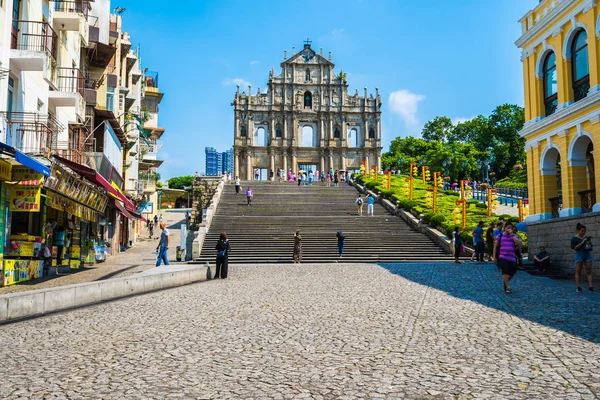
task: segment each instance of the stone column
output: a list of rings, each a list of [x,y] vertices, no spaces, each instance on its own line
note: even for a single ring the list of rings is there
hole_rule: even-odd
[[[270,176],[270,172],[272,171],[275,175],[277,169],[275,165],[275,157],[273,152],[271,150],[270,155],[270,171],[268,171],[268,176]]]
[[[293,150],[292,153],[292,163],[291,168],[293,172],[294,173],[295,173],[297,177],[298,170],[297,159],[297,154],[296,150]]]
[[[369,129],[368,124],[368,117],[365,115],[363,118],[363,129],[364,131],[362,145],[363,147],[367,145],[369,136],[368,129]]]
[[[333,159],[333,152],[330,148],[329,153],[329,167],[330,171],[331,169],[335,171]]]
[[[239,152],[238,150],[234,150],[234,178],[240,177],[239,176]]]
[[[268,144],[270,146],[272,146],[276,138],[275,127],[275,120],[273,116],[271,116],[270,119],[269,130],[270,130],[269,134],[270,140]]]
[[[320,153],[320,170],[321,172],[325,172],[325,160],[324,153],[322,150]]]
[[[287,176],[288,171],[287,162],[287,158],[288,156],[287,151],[283,151],[282,154],[283,162],[284,178],[287,182],[287,180],[288,174]]]
[[[240,129],[239,126],[239,117],[236,112],[234,127],[234,140],[238,138],[239,136]]]
[[[246,180],[248,180],[248,181],[252,179],[252,174],[253,170],[252,165],[251,159],[252,160],[250,152],[248,150],[247,155],[247,169]]]
[[[367,171],[367,175],[370,171],[369,158],[369,155],[367,151],[365,151],[364,156],[365,166],[365,170]]]
[[[283,116],[283,126],[282,139],[286,140],[289,136],[288,135],[288,126],[287,117],[284,113]],[[283,143],[285,144],[285,140]]]
[[[381,166],[381,157],[378,153],[377,158],[377,173],[382,169]]]
[[[346,169],[346,153],[344,150],[341,154],[341,161],[342,165],[341,169],[345,171]]]
[[[294,146],[298,146],[298,121],[295,119],[297,118],[292,118],[292,122],[291,133],[292,133],[291,138],[291,145]]]

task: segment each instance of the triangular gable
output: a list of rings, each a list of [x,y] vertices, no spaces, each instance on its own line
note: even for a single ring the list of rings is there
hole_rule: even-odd
[[[284,61],[282,64],[321,64],[333,66],[334,64],[321,55],[316,53],[310,46],[305,46],[301,51]]]

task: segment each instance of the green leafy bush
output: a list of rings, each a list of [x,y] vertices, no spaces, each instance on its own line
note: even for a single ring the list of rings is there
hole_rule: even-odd
[[[431,217],[429,221],[430,225],[434,227],[438,227],[441,226],[443,222],[445,222],[446,219],[444,215],[437,213],[432,216]]]

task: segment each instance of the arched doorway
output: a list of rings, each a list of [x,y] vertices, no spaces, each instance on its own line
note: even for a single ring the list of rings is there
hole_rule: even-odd
[[[265,128],[263,127],[258,127],[255,132],[254,142],[255,146],[267,146],[267,132]]]
[[[591,212],[596,201],[595,173],[594,164],[593,143],[591,138],[586,133],[582,133],[572,141],[569,151],[570,156],[569,159],[571,170],[573,186],[572,190],[574,199],[574,209],[580,208],[582,213]],[[584,179],[579,178],[584,176]]]
[[[348,147],[360,147],[360,131],[358,127],[352,127],[348,132]]]
[[[540,164],[543,183],[542,201],[543,205],[542,213],[551,214],[552,218],[557,218],[562,208],[562,193],[560,153],[557,147],[550,147],[544,151]]]
[[[309,125],[302,126],[300,142],[302,147],[314,147],[316,144],[315,131],[313,127]]]

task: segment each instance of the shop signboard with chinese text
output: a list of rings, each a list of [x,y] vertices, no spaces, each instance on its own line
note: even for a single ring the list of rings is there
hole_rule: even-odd
[[[9,210],[12,212],[40,212],[41,187],[43,180],[43,175],[29,168],[21,166],[12,166],[12,181],[16,182],[14,186],[11,187],[10,191]]]
[[[50,177],[46,182],[45,187],[70,198],[86,206],[103,213],[107,205],[108,197],[102,193],[93,186],[78,175],[69,172],[58,164],[54,164],[52,168]]]
[[[10,181],[12,178],[12,166],[9,162],[2,160],[0,160],[0,180],[3,181]]]
[[[46,205],[55,209],[66,212],[88,221],[92,221],[92,222],[96,220],[96,211],[64,196],[58,194],[51,191],[46,192]]]

